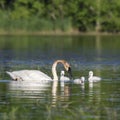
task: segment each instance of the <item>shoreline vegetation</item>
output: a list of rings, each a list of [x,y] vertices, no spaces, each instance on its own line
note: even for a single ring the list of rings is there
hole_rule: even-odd
[[[96,35],[98,34],[103,35],[107,35],[120,34],[120,1],[114,0],[109,1],[109,0],[104,1],[102,0],[94,0],[96,1],[92,2],[89,0],[83,1],[85,0],[69,0],[71,1],[63,0],[35,0],[37,1],[31,0],[3,0],[1,1],[0,2],[0,35]]]
[[[13,35],[17,36],[21,35],[19,36],[34,36],[35,35],[42,36],[46,35],[49,36],[53,35],[51,36],[77,36],[82,35],[80,36],[85,35],[89,36],[90,35],[95,36],[99,35],[101,36],[105,36],[108,35],[106,36],[111,35],[120,35],[120,33],[115,33],[101,32],[94,32],[96,31],[89,32],[85,32],[75,31],[77,30],[73,31],[65,31],[67,32],[63,31],[59,31],[61,30],[55,31],[35,31],[33,32],[20,30],[13,31],[15,30],[11,31],[8,31],[0,30],[0,36],[4,35],[9,36],[13,36]]]

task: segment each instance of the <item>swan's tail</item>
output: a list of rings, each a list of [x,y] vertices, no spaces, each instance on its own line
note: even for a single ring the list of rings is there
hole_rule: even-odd
[[[15,75],[11,72],[6,71],[7,74],[11,76],[10,77],[14,80],[16,79]]]

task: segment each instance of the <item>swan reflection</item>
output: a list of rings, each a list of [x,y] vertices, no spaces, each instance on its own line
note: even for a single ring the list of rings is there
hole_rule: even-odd
[[[43,93],[48,90],[51,85],[51,82],[49,81],[39,81],[35,82],[21,81],[10,81],[8,84],[8,88],[10,92],[11,95],[15,97],[24,98],[22,97],[26,98],[30,97],[28,98],[39,98],[41,97],[41,93],[43,98]]]
[[[9,89],[12,90],[43,90],[47,88],[50,84],[50,82],[48,81],[37,81],[33,82],[25,81],[10,81],[9,84]]]
[[[8,84],[9,93],[12,99],[13,98],[25,98],[30,100],[34,99],[32,100],[39,100],[39,102],[46,101],[46,97],[47,99],[51,99],[51,104],[54,108],[56,106],[58,102],[62,102],[70,100],[69,99],[70,93],[69,86],[68,84],[64,84],[64,86],[60,86],[59,82],[58,80],[52,81],[53,82],[47,81],[41,81],[43,82],[39,81],[35,82],[21,81],[14,81],[10,80]],[[50,94],[51,92],[51,96]],[[59,88],[60,87],[60,90]]]
[[[65,105],[69,101],[70,95],[70,86],[72,83],[65,82],[61,81],[63,82],[57,80],[51,81],[38,81],[34,82],[22,81],[12,81],[12,80],[8,83],[9,93],[12,99],[18,98],[21,99],[21,98],[25,98],[27,99],[41,102],[41,103],[46,101],[47,99],[51,99],[48,101],[51,101],[51,105],[52,107],[56,107],[58,103],[64,104]],[[16,99],[17,100],[19,99]]]
[[[69,100],[70,92],[69,84],[65,83],[67,82],[62,81],[58,82],[59,81],[53,81],[52,92],[52,107],[56,107],[57,103],[62,102],[60,103],[64,102],[64,103]],[[60,89],[59,87],[60,84]]]
[[[89,102],[93,102],[97,104],[100,104],[101,98],[100,94],[101,92],[101,84],[99,83],[94,83],[96,84],[90,83],[89,84],[89,99],[88,97]]]

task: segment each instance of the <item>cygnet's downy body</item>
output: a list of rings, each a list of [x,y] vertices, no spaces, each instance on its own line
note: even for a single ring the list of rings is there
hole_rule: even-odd
[[[88,80],[91,84],[93,82],[97,82],[101,81],[101,77],[95,76],[93,76],[93,71],[89,71],[89,76]]]
[[[78,84],[84,85],[85,79],[86,78],[82,76],[81,78],[75,79],[74,78],[73,83]]]

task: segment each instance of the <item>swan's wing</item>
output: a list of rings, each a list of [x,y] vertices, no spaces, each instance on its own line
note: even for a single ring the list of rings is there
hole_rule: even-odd
[[[29,70],[27,71],[26,72],[26,73],[30,79],[35,80],[52,80],[51,77],[50,77],[46,74],[40,71],[36,70]]]
[[[15,76],[14,73],[6,71],[7,74],[11,76],[10,77],[14,80],[17,80],[16,74]]]
[[[10,77],[14,80],[29,80],[29,77],[27,73],[26,75],[26,70],[20,70],[20,71],[6,72],[9,76],[10,74]]]
[[[11,78],[15,80],[17,79],[20,80],[18,79],[23,80],[52,80],[49,76],[44,73],[40,71],[34,70],[21,70],[19,71],[7,72],[10,76]]]

